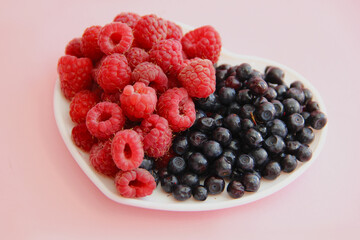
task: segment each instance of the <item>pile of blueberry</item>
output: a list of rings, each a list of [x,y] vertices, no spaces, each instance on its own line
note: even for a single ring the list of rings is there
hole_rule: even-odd
[[[224,191],[227,179],[229,182],[226,189],[231,198],[241,198],[245,192],[255,192],[260,188],[260,179],[274,180],[283,172],[290,173],[297,167],[298,161],[303,162],[310,160],[313,152],[309,146],[315,136],[313,129],[320,130],[327,124],[327,119],[324,113],[320,111],[319,104],[312,100],[312,92],[299,81],[295,81],[288,87],[284,82],[284,73],[280,68],[268,66],[263,74],[256,70],[246,63],[235,66],[224,64],[216,67],[217,92],[204,99],[195,100],[197,114],[195,124],[188,130],[175,137],[172,147],[177,156],[170,159],[168,167],[157,172],[152,171],[164,191],[172,194],[178,200],[186,200],[192,196],[197,200],[204,201],[208,195],[218,194]],[[150,159],[143,161],[142,167],[151,169],[154,162]]]

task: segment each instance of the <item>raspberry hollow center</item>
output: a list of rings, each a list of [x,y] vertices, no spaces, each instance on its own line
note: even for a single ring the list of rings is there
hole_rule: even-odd
[[[147,187],[145,186],[147,185],[142,182],[136,179],[136,180],[131,181],[129,182],[129,186],[135,188],[140,188]]]
[[[124,154],[127,159],[130,159],[132,156],[132,152],[130,147],[128,143],[126,143],[124,149]]]
[[[122,34],[118,32],[113,33],[110,37],[110,41],[111,40],[113,45],[118,45],[122,38]]]
[[[101,122],[109,120],[112,116],[111,114],[106,112],[102,112],[98,119],[98,122]]]

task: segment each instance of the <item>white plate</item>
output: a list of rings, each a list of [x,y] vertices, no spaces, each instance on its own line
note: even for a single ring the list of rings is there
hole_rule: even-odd
[[[103,194],[112,200],[122,204],[151,209],[175,211],[203,211],[227,208],[241,205],[255,201],[270,195],[288,185],[308,169],[319,155],[325,141],[327,132],[327,127],[319,131],[315,131],[315,140],[310,146],[313,151],[313,155],[311,160],[305,163],[300,163],[296,169],[291,173],[282,173],[276,180],[270,181],[262,179],[260,189],[254,193],[246,193],[241,199],[231,199],[225,191],[221,194],[213,196],[209,196],[207,200],[203,202],[197,201],[192,198],[183,202],[176,201],[171,195],[166,193],[158,186],[151,196],[138,199],[123,198],[117,192],[112,179],[97,173],[89,164],[88,155],[73,144],[71,137],[72,128],[76,125],[71,120],[69,114],[69,101],[61,94],[59,79],[56,82],[54,93],[54,108],[55,118],[61,135],[68,149],[80,167],[94,184],[98,187]],[[280,67],[285,73],[285,81],[288,85],[295,80],[299,80],[303,82],[307,88],[311,90],[322,111],[326,113],[325,106],[317,90],[305,78],[295,71],[283,65],[273,61],[257,57],[240,55],[235,54],[223,49],[219,60],[219,64],[226,63],[233,65],[237,65],[245,62],[250,64],[255,69],[263,72],[266,66],[270,65]],[[185,32],[191,28],[183,24],[181,24]]]

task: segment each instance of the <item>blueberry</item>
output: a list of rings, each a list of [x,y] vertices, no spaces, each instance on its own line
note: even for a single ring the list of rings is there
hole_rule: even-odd
[[[139,167],[140,168],[141,168],[145,169],[149,171],[149,170],[153,169],[154,163],[154,159],[145,155],[141,164]]]
[[[252,120],[248,119],[243,119],[241,122],[241,127],[242,131],[245,131],[249,129],[254,127],[254,124]]]
[[[296,100],[301,104],[303,104],[305,101],[305,96],[303,91],[301,90],[303,89],[295,88],[289,88],[286,93],[286,97],[288,98],[292,98]]]
[[[177,177],[174,175],[169,175],[161,179],[161,186],[164,191],[168,193],[174,192],[173,191],[174,189],[177,184],[179,183]]]
[[[253,117],[255,110],[255,106],[252,104],[243,104],[245,105],[241,106],[239,115],[240,115],[241,118],[245,118],[250,119]]]
[[[224,68],[219,66],[219,67],[216,68],[216,79],[217,83],[219,81],[223,81],[225,79],[228,69],[229,68]],[[228,65],[229,67],[230,69],[230,65]]]
[[[252,173],[245,173],[241,181],[245,188],[245,191],[250,192],[255,192],[259,189],[260,185],[260,178],[258,174]]]
[[[265,148],[269,153],[276,154],[283,152],[285,148],[285,144],[283,140],[280,136],[276,135],[273,135],[269,137],[264,141],[264,146]]]
[[[326,124],[327,123],[327,119],[326,115],[322,112],[317,110],[312,112],[311,113],[309,118],[311,127],[317,130],[319,130],[323,128]]]
[[[234,165],[236,157],[236,154],[230,149],[226,149],[223,151],[223,155],[222,153],[221,157],[225,157],[229,162],[230,160],[231,165]]]
[[[244,104],[251,103],[254,97],[254,96],[249,89],[241,89],[243,90],[239,90],[236,96],[236,101],[240,104]]]
[[[211,176],[207,178],[206,178],[204,182],[204,185],[208,191],[209,194],[214,195],[218,194],[224,191],[225,186],[225,182],[223,178],[216,176]]]
[[[226,129],[228,128],[219,127],[214,130],[212,135],[213,139],[214,140],[218,142],[223,146],[225,146],[229,145],[232,139],[232,135],[230,131],[230,130]]]
[[[284,111],[287,116],[288,116],[294,113],[299,113],[301,109],[299,102],[292,98],[287,98],[289,99],[284,99],[282,103],[284,107]]]
[[[252,78],[258,77],[262,79],[264,79],[265,78],[263,74],[259,71],[254,69],[251,74],[250,80]]]
[[[284,74],[284,72],[279,68],[270,66],[266,68],[265,75],[265,80],[270,83],[279,84],[283,84]]]
[[[160,179],[162,179],[171,174],[169,172],[167,169],[168,168],[162,168],[164,169],[160,169],[158,172],[158,175]]]
[[[226,70],[226,71],[231,68],[231,65],[229,64],[223,64],[219,65],[217,68],[216,66],[216,70]]]
[[[252,72],[252,67],[248,63],[244,63],[240,65],[236,68],[236,77],[238,78],[242,81],[246,81],[246,80],[250,79]]]
[[[253,101],[253,105],[256,107],[258,107],[262,104],[268,102],[268,101],[265,97],[261,96],[254,99],[256,100]]]
[[[227,112],[226,110],[227,115],[235,113],[236,114],[240,114],[241,108],[240,104],[236,102],[232,102],[227,108]]]
[[[244,195],[245,191],[245,188],[240,181],[234,181],[234,180],[230,182],[227,187],[227,191],[230,197],[235,198],[235,199],[240,198]]]
[[[300,142],[304,144],[309,144],[314,141],[315,135],[312,129],[308,127],[304,127],[298,132],[297,132],[296,136],[299,141]]]
[[[304,88],[304,84],[300,81],[295,81],[290,84],[290,88],[297,88],[302,90]]]
[[[222,177],[227,177],[231,175],[232,171],[232,166],[231,161],[226,158],[227,157],[222,156],[221,157],[215,160],[214,163],[214,171],[217,176]]]
[[[274,88],[276,90],[277,94],[277,99],[279,100],[283,100],[285,97],[286,93],[288,89],[289,88],[285,85],[279,85]]]
[[[288,130],[285,123],[281,120],[277,119],[275,119],[267,125],[269,128],[269,132],[274,135],[277,135],[283,138],[285,138],[288,133]]]
[[[196,148],[201,148],[203,143],[207,141],[207,135],[199,131],[192,131],[194,132],[190,132],[189,137],[189,141],[192,146]]]
[[[218,127],[222,127],[223,125],[223,119],[224,119],[222,115],[215,113],[217,114],[212,115],[212,119],[213,118],[215,122],[215,126]]]
[[[298,141],[286,141],[286,151],[291,154],[296,155],[301,145],[302,144]]]
[[[307,111],[303,111],[302,113],[301,111],[301,115],[303,116],[305,122],[305,126],[310,126],[310,115],[312,115],[308,112]]]
[[[201,132],[208,133],[212,131],[215,127],[215,122],[213,118],[209,117],[202,117],[204,118],[200,118],[197,123],[197,129],[201,131]]]
[[[224,126],[230,130],[236,136],[241,129],[241,121],[240,117],[236,114],[229,114],[224,120]]]
[[[236,76],[229,76],[225,81],[225,86],[228,87],[229,87],[235,90],[239,90],[242,86],[242,84]]]
[[[194,200],[195,199],[199,201],[205,201],[207,199],[208,193],[207,189],[204,186],[200,185],[194,188],[192,193],[193,193]]]
[[[194,173],[190,172],[184,172],[180,177],[180,183],[184,185],[186,185],[192,188],[198,186],[200,183],[198,175]]]
[[[262,172],[262,175],[265,179],[272,180],[276,179],[281,173],[281,167],[279,163],[275,161],[270,161],[272,162],[267,163],[265,167]]]
[[[209,140],[204,143],[203,144],[202,151],[205,156],[209,159],[214,159],[218,157],[222,154],[223,150],[221,146],[217,141]]]
[[[259,132],[252,128],[245,133],[245,139],[246,143],[253,147],[259,147],[263,141],[263,137],[262,136]]]
[[[289,173],[295,170],[297,166],[297,160],[295,156],[293,155],[287,154],[281,161],[281,166],[283,171],[287,173]]]
[[[176,156],[169,160],[168,167],[169,172],[174,174],[178,174],[182,172],[186,169],[186,162],[182,157]]]
[[[305,98],[304,104],[306,104],[310,101],[312,100],[313,95],[311,91],[309,89],[305,88],[303,90]]]
[[[237,167],[247,171],[253,169],[255,165],[255,160],[250,155],[246,154],[242,154],[237,157],[239,158],[236,158],[236,162],[235,163]]]
[[[184,153],[188,151],[189,147],[189,143],[187,137],[182,135],[178,135],[173,141],[172,147],[175,153],[179,155],[183,155]]]
[[[295,141],[296,139],[296,134],[294,133],[290,133],[289,131],[288,135],[284,138],[284,141]]]
[[[196,116],[195,121],[193,125],[193,126],[197,126],[196,125],[199,119],[207,116],[205,112],[204,111],[200,109],[196,109]]]
[[[266,138],[268,134],[268,130],[265,124],[258,123],[255,127],[254,125],[254,129],[260,133],[263,138]]]
[[[245,173],[245,171],[242,171],[244,170],[238,168],[234,168],[230,177],[230,181],[231,180],[241,181],[242,180]]]
[[[198,152],[195,152],[189,157],[188,162],[188,169],[197,174],[202,174],[206,172],[208,168],[208,161],[204,156],[204,155]]]
[[[301,114],[297,113],[293,113],[295,114],[290,115],[287,120],[287,126],[289,131],[293,132],[297,132],[302,129],[305,125],[305,121]]]
[[[180,185],[175,186],[174,190],[173,191],[173,195],[176,200],[180,201],[184,201],[190,198],[191,198],[191,188],[189,186],[183,185],[180,184]]]
[[[264,163],[268,161],[268,155],[267,151],[263,148],[257,148],[250,152],[249,155],[254,159],[255,163],[255,165],[260,166],[264,164]]]
[[[306,111],[311,112],[318,110],[320,110],[320,107],[318,102],[314,101],[310,101],[306,104],[306,108],[305,106]]]
[[[236,93],[235,89],[228,87],[222,87],[218,92],[219,99],[222,104],[228,105],[235,100],[236,94]]]
[[[275,109],[275,118],[281,118],[283,116],[284,112],[284,107],[282,103],[278,100],[273,100],[270,102],[274,105]]]
[[[209,112],[217,111],[219,106],[221,106],[217,95],[213,94],[212,94],[205,98],[200,98],[195,102],[198,108],[199,108],[205,111],[206,112],[211,111]]]
[[[273,88],[271,87],[270,86],[264,96],[268,101],[270,101],[275,100],[277,96],[277,91]]]
[[[308,161],[310,160],[312,156],[312,152],[311,148],[307,145],[306,144],[302,144],[299,148],[297,152],[296,157],[299,161],[304,162]]]
[[[260,77],[252,77],[249,81],[248,83],[248,87],[254,94],[259,96],[263,95],[267,92],[268,88],[268,85],[265,80],[264,80]]]
[[[239,140],[235,139],[233,139],[227,147],[227,149],[228,149],[234,152],[235,153],[239,152],[240,150],[240,144]]]
[[[158,171],[153,170],[149,170],[149,173],[153,176],[156,183],[156,187],[158,185],[160,178],[157,172]]]
[[[186,162],[187,162],[190,157],[194,152],[193,150],[189,150],[182,155],[182,156]]]
[[[271,120],[275,117],[276,111],[276,110],[273,104],[269,102],[267,102],[260,104],[260,106],[256,109],[256,113],[257,119],[261,121],[262,122],[266,122]]]

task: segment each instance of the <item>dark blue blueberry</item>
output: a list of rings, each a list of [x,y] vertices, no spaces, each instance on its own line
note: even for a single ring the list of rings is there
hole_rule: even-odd
[[[308,127],[304,127],[298,132],[297,132],[296,136],[299,142],[303,143],[304,144],[309,144],[314,141],[315,135],[312,129]]]
[[[204,155],[198,152],[195,152],[189,157],[188,162],[188,169],[197,174],[202,174],[206,172],[209,164],[207,159],[204,156]]]
[[[184,185],[186,185],[192,188],[198,186],[200,183],[198,175],[194,173],[190,172],[184,172],[180,177],[180,183]]]
[[[272,161],[268,163],[267,163],[265,167],[262,172],[262,177],[266,178],[264,179],[272,180],[276,179],[281,173],[281,167],[279,163],[280,162]]]
[[[256,107],[252,104],[243,104],[245,105],[241,106],[239,115],[240,115],[241,118],[246,119],[244,118],[250,119],[254,116],[255,108]]]
[[[236,77],[241,81],[245,81],[249,79],[252,75],[252,70],[253,72],[251,65],[248,64],[248,63],[244,63],[240,65],[236,68]]]
[[[239,90],[236,96],[236,101],[240,104],[242,105],[245,104],[251,103],[254,98],[254,96],[249,89],[241,89],[243,90]]]
[[[216,176],[211,176],[207,178],[206,178],[204,182],[204,185],[208,191],[208,195],[209,194],[213,195],[218,194],[224,191],[225,186],[225,182],[223,178]]]
[[[202,131],[200,132],[208,133],[212,131],[216,126],[215,127],[215,122],[213,118],[209,117],[204,117],[199,119],[196,126],[198,130]]]
[[[304,105],[305,104],[306,104],[312,100],[313,95],[311,91],[309,89],[305,88],[303,90],[305,97]]]
[[[218,96],[214,94],[210,94],[207,98],[199,98],[195,103],[197,107],[205,111],[206,112],[213,112],[218,110],[218,109],[221,105],[219,101]]]
[[[200,109],[196,109],[196,118],[194,123],[193,126],[197,126],[196,125],[198,121],[198,119],[202,118],[207,116],[205,112],[204,111]]]
[[[288,98],[292,98],[296,100],[302,105],[305,101],[305,96],[303,91],[301,90],[303,89],[295,88],[292,87],[288,89],[286,93],[286,97]]]
[[[200,185],[194,188],[192,193],[193,193],[194,200],[195,199],[199,201],[205,201],[207,199],[208,193],[207,189],[204,186]]]
[[[241,181],[245,188],[245,191],[250,192],[255,192],[259,189],[260,185],[260,177],[258,174],[252,173],[245,173]]]
[[[157,172],[158,171],[153,170],[149,170],[149,173],[153,176],[156,183],[156,187],[158,185],[160,178]]]
[[[286,141],[286,151],[291,154],[296,155],[301,145],[302,144],[298,141]]]
[[[286,137],[285,136],[284,141],[295,141],[296,139],[296,134],[294,133],[288,133]]]
[[[169,172],[167,169],[168,168],[162,168],[164,169],[160,169],[158,172],[158,175],[160,179],[162,179],[171,174]]]
[[[205,142],[204,142],[202,147],[202,151],[205,156],[209,159],[215,159],[221,155],[223,151],[222,147],[221,146],[217,141],[209,140]]]
[[[253,105],[256,107],[258,107],[262,104],[268,102],[268,101],[265,97],[261,96],[259,97],[258,97],[254,100]]]
[[[225,81],[225,86],[228,87],[229,87],[235,90],[239,90],[242,86],[242,84],[236,76],[229,76]]]
[[[245,139],[246,143],[253,147],[259,147],[263,141],[263,137],[262,136],[258,131],[253,128],[250,128],[245,134]]]
[[[264,163],[268,161],[268,155],[267,151],[263,148],[257,148],[250,152],[249,154],[254,160],[256,165],[259,166],[263,165]]]
[[[241,123],[241,127],[242,131],[245,131],[249,129],[254,127],[254,122],[252,120],[248,119],[242,119]]]
[[[277,100],[281,100],[280,101],[284,99],[287,91],[288,89],[289,88],[285,85],[279,85],[275,87],[275,89],[277,93]]]
[[[306,105],[305,110],[306,108],[306,111],[310,113],[314,111],[320,110],[320,107],[318,102],[314,101],[309,101]]]
[[[212,136],[213,140],[217,141],[218,142],[223,146],[225,146],[229,145],[232,139],[232,135],[230,131],[226,128],[221,127],[217,127],[213,132]]]
[[[285,76],[284,72],[279,68],[270,66],[266,68],[265,75],[265,80],[270,83],[277,84],[283,84],[284,74]]]
[[[235,113],[236,114],[240,114],[241,108],[240,104],[236,102],[232,102],[227,108],[227,112],[226,110],[227,114],[226,112],[227,115]]]
[[[238,168],[234,168],[230,177],[230,181],[231,180],[241,181],[242,180],[245,173],[245,171],[242,171],[244,170]]]
[[[252,93],[258,96],[262,96],[263,95],[267,92],[268,88],[268,85],[265,80],[264,80],[260,77],[253,77],[249,80],[248,84],[248,88],[252,91]]]
[[[149,170],[153,169],[154,163],[154,159],[145,155],[141,164],[139,167],[140,168],[141,168],[145,169],[149,171]]]
[[[168,170],[169,172],[174,174],[178,174],[182,172],[186,169],[186,162],[182,157],[176,156],[169,160],[168,166]]]
[[[227,191],[230,197],[234,198],[235,199],[240,198],[244,195],[245,191],[245,188],[240,181],[234,181],[234,180],[230,182],[227,187]]]
[[[228,149],[234,152],[234,153],[238,153],[240,150],[240,143],[238,139],[233,139],[227,147],[227,149]]]
[[[270,102],[266,102],[261,104],[260,105],[256,110],[256,116],[259,121],[263,122],[267,122],[273,119],[274,119],[276,112],[275,106]]]
[[[287,173],[291,172],[295,170],[297,166],[297,160],[295,156],[293,155],[287,154],[281,161],[281,167],[283,171]]]
[[[189,137],[189,141],[192,146],[196,148],[202,148],[202,144],[207,141],[207,135],[199,131],[192,131],[194,132],[190,132]]]
[[[277,91],[273,88],[271,87],[270,86],[264,96],[268,101],[270,101],[275,100],[277,96]]]
[[[241,121],[240,117],[236,114],[229,114],[224,120],[224,127],[228,128],[234,135],[237,135],[241,129]]]
[[[236,157],[236,155],[233,150],[229,149],[225,149],[223,152],[223,155],[222,153],[221,157],[225,157],[226,159],[230,161],[231,165],[234,165]]]
[[[278,100],[273,100],[270,102],[274,105],[275,109],[275,118],[281,118],[283,116],[284,112],[284,107],[282,103]]]
[[[295,81],[290,84],[290,88],[297,88],[302,90],[304,88],[304,84],[300,81],[298,80],[296,81]]]
[[[296,157],[299,161],[304,162],[308,161],[310,160],[312,156],[312,152],[311,148],[307,145],[306,144],[302,144],[299,148],[297,152]]]
[[[283,152],[285,149],[285,144],[283,140],[280,136],[276,135],[273,135],[269,137],[264,141],[264,146],[267,151],[272,154],[277,154]]]
[[[255,164],[255,160],[250,155],[246,154],[241,154],[236,158],[235,165],[240,168],[246,171],[251,170],[254,168]]]
[[[189,186],[183,185],[179,184],[181,185],[176,185],[173,191],[173,195],[176,200],[180,201],[184,201],[190,198],[191,198],[191,188]]]
[[[232,166],[231,161],[226,158],[227,157],[222,156],[221,157],[215,160],[213,164],[214,164],[214,171],[217,176],[222,177],[227,177],[231,175],[232,171]]]
[[[299,103],[299,102],[292,98],[288,98],[283,100],[282,103],[284,107],[284,111],[285,115],[289,116],[294,113],[300,113],[301,107]]]
[[[179,183],[177,177],[174,175],[167,175],[167,176],[161,179],[161,186],[164,191],[168,193],[174,192],[173,191],[175,187]]]
[[[287,120],[287,124],[288,130],[294,133],[297,132],[303,128],[304,128],[305,124],[305,120],[304,119],[300,113],[294,113],[289,116]]]
[[[218,92],[219,99],[222,104],[227,105],[228,105],[235,100],[236,94],[236,93],[235,89],[228,87],[222,87]]]
[[[305,122],[305,126],[309,127],[310,125],[310,115],[312,115],[308,112],[304,111],[302,112],[301,113],[302,117],[303,116]]]
[[[215,122],[215,126],[218,127],[222,127],[223,125],[223,119],[224,119],[222,115],[218,114],[214,114],[213,116],[212,114],[212,118],[213,118]]]
[[[322,112],[317,110],[318,111],[315,111],[311,112],[309,119],[310,121],[310,126],[315,129],[318,130],[322,129],[326,124],[327,123],[327,119],[326,115]]]
[[[179,155],[183,155],[184,153],[188,151],[189,147],[189,143],[187,137],[182,135],[178,135],[173,141],[172,147],[175,153]]]
[[[182,156],[186,162],[187,160],[188,162],[189,157],[195,152],[193,150],[189,150],[183,154]]]
[[[269,134],[270,133],[274,135],[277,135],[283,138],[285,138],[288,133],[288,130],[285,123],[282,120],[278,119],[274,119],[273,121],[268,123],[267,125],[269,130]]]

